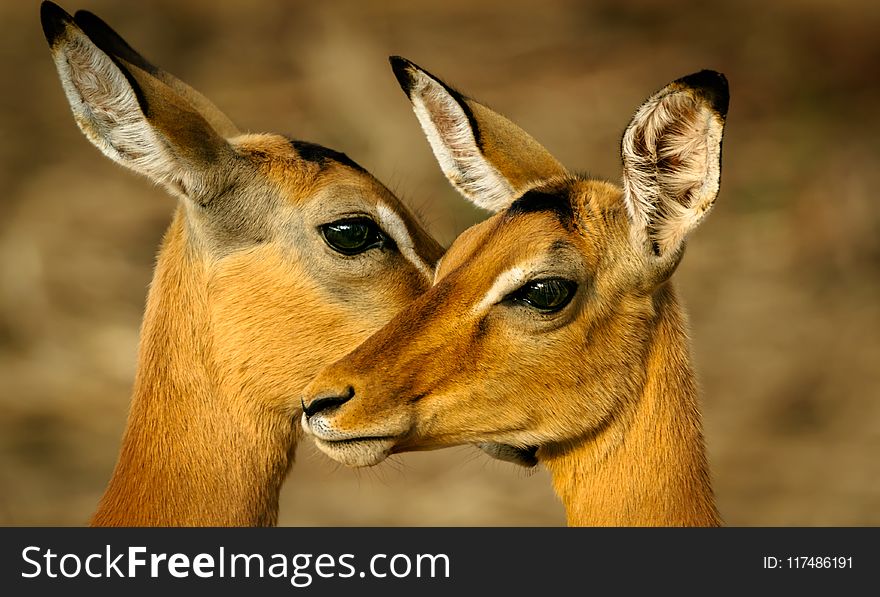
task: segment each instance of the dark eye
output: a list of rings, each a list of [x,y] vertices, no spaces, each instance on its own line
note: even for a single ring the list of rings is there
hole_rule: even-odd
[[[341,220],[320,226],[319,228],[326,243],[337,252],[347,255],[355,255],[376,247],[384,246],[388,239],[374,222],[366,217]]]
[[[552,313],[560,310],[569,303],[577,287],[575,282],[561,278],[549,278],[531,281],[510,295],[509,299],[527,304],[531,307],[545,313]]]

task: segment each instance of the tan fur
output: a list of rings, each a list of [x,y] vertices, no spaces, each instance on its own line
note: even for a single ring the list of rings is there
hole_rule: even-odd
[[[538,142],[534,138],[504,116],[473,100],[466,99],[480,128],[481,136],[481,152],[485,160],[493,165],[512,187],[515,196],[521,195],[528,189],[549,178],[567,173],[564,166]]]
[[[275,134],[224,136],[236,128],[203,97],[147,63],[93,16],[73,18],[49,2],[42,7],[44,28],[75,118],[90,140],[111,158],[167,187],[180,201],[160,249],[144,315],[131,408],[116,468],[91,522],[99,526],[270,525],[277,521],[279,489],[292,463],[298,437],[299,399],[308,380],[323,366],[344,355],[430,285],[430,270],[442,250],[405,208],[377,179],[335,154],[312,148],[302,155],[290,141]],[[386,247],[355,256],[343,256],[325,244],[318,227],[354,216],[380,221],[394,214],[394,229],[382,231],[407,252]],[[129,48],[113,59],[101,49],[120,48]],[[80,30],[80,21],[95,39]]]
[[[683,245],[663,247],[671,253],[656,255],[633,230],[652,225],[652,213],[636,219],[621,187],[609,183],[556,174],[533,185],[546,202],[528,210],[528,194],[518,206],[510,196],[506,209],[466,231],[450,246],[437,271],[433,287],[348,356],[323,370],[307,388],[307,410],[316,397],[347,392],[349,401],[303,418],[304,429],[315,436],[318,447],[342,463],[357,466],[375,464],[392,453],[490,441],[510,448],[486,451],[508,459],[512,449],[537,448],[536,458],[548,468],[571,525],[637,525],[712,526],[721,523],[712,493],[685,320],[669,279]],[[578,288],[570,303],[556,313],[545,314],[507,299],[528,281],[554,277],[575,281]],[[677,92],[687,93],[694,111],[711,110],[701,91],[676,83]],[[686,178],[694,171],[672,163],[663,173],[675,184],[676,171]],[[634,145],[635,156],[653,168],[662,169],[639,145]],[[686,222],[671,237],[683,239],[695,224]],[[706,127],[673,127],[698,136],[706,134]],[[647,125],[639,112],[628,130]],[[676,200],[660,192],[653,201]],[[696,138],[692,144],[707,146],[711,142]],[[727,86],[717,83],[720,98]]]

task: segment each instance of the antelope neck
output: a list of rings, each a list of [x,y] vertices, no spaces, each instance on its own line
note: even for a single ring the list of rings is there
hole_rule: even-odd
[[[690,363],[688,342],[682,314],[676,303],[673,291],[668,284],[655,297],[657,321],[653,329],[643,365],[646,373],[644,386],[627,404],[622,415],[614,418],[606,427],[589,437],[541,450],[538,455],[551,473],[555,490],[565,505],[569,526],[719,526],[720,519],[714,502],[704,444],[694,376]]]
[[[97,526],[250,526],[276,524],[280,486],[292,462],[296,433],[291,420],[259,411],[252,401],[222,394],[212,374],[209,306],[206,299],[205,270],[187,240],[187,226],[179,209],[163,243],[150,291],[141,332],[138,366],[128,420],[117,464],[106,491],[90,524]]]

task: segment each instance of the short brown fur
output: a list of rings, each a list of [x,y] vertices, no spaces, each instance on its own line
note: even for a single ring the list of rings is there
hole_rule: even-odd
[[[658,188],[651,187],[653,172],[625,172],[625,177],[642,176],[639,184],[656,192],[656,196],[631,198],[617,185],[568,175],[562,168],[531,187],[568,204],[577,224],[566,228],[552,212],[504,210],[463,233],[449,248],[436,273],[434,286],[351,354],[322,371],[307,389],[307,410],[313,399],[351,388],[352,399],[326,412],[315,412],[302,423],[325,454],[354,467],[375,464],[393,453],[491,441],[524,450],[537,447],[536,458],[548,468],[571,525],[634,525],[713,526],[721,524],[712,492],[685,318],[669,279],[681,257],[682,245],[667,245],[656,255],[639,223],[662,229],[663,206],[633,215],[644,204],[678,200],[662,184],[676,184],[677,169],[673,165]],[[700,89],[677,82],[654,95],[652,109],[638,112],[628,131],[650,128],[653,139],[634,151],[623,146],[625,164],[653,164],[653,144],[673,144],[681,134],[674,124],[651,120],[672,102],[691,111],[681,115],[693,123],[685,154],[668,161],[687,165],[692,179],[702,172],[688,161],[708,163],[702,188],[718,190],[711,161],[720,158],[720,130],[725,116],[704,100]],[[554,312],[542,312],[512,298],[532,280],[563,278],[578,284],[568,304]],[[693,226],[708,209],[701,203],[673,223]],[[498,162],[482,154],[499,171],[508,173],[516,161]],[[428,121],[428,133],[445,140],[447,132],[433,125]],[[726,95],[723,78],[707,78]],[[667,236],[683,238],[691,228],[682,228]],[[384,366],[374,367],[379,353]],[[421,76],[414,65],[411,77]]]
[[[78,12],[75,18],[48,1],[41,8],[44,29],[76,121],[89,139],[112,159],[149,177],[178,197],[178,207],[160,248],[143,321],[131,408],[116,467],[91,523],[100,526],[251,526],[277,523],[279,489],[293,461],[302,389],[319,368],[344,355],[430,286],[428,273],[442,250],[398,200],[369,173],[331,159],[317,163],[298,154],[290,141],[278,135],[228,135],[231,122],[201,95],[146,62],[95,16]],[[322,237],[318,227],[354,216],[373,221],[394,242],[352,257],[339,254]],[[125,46],[123,55],[114,55],[111,49]],[[382,214],[392,213],[396,219],[386,222]],[[398,247],[412,247],[407,255]]]

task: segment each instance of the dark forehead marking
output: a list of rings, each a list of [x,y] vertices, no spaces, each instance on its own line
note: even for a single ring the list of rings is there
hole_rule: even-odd
[[[564,190],[555,190],[551,191],[541,190],[530,190],[513,202],[507,211],[506,217],[510,218],[523,214],[541,212],[548,212],[556,216],[565,229],[572,229],[575,219],[574,210],[568,192]]]
[[[301,159],[319,164],[321,167],[325,167],[329,161],[334,161],[345,165],[361,172],[366,172],[366,170],[343,153],[310,142],[297,140],[289,140]]]

